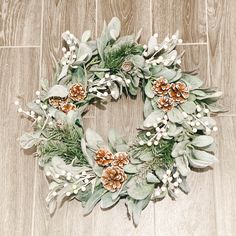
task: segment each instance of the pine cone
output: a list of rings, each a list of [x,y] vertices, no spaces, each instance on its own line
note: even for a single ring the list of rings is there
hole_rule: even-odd
[[[49,99],[49,104],[54,107],[57,108],[58,108],[62,105],[67,103],[68,102],[68,98],[67,97],[63,98],[59,97],[52,97],[50,98]]]
[[[95,160],[98,165],[103,166],[107,166],[113,161],[114,157],[112,153],[108,150],[104,148],[100,148],[96,153],[96,155]]]
[[[133,68],[134,66],[133,62],[129,61],[124,61],[121,67],[122,70],[126,72],[130,72]]]
[[[168,111],[172,109],[174,105],[173,102],[174,104],[174,102],[172,98],[165,97],[161,97],[160,99],[159,97],[158,103],[158,107],[164,111]]]
[[[77,109],[76,108],[76,106],[74,104],[70,103],[64,103],[66,104],[62,104],[60,107],[60,110],[64,112],[64,113],[68,113],[69,111]]]
[[[112,166],[103,170],[102,177],[101,176],[101,181],[105,189],[110,190],[108,191],[114,192],[118,189],[121,188],[123,182],[127,179],[127,175],[125,174],[123,169],[122,169],[117,166]]]
[[[185,100],[189,97],[189,92],[188,88],[185,83],[179,82],[171,84],[171,89],[169,91],[169,96],[176,102],[182,103],[186,101]]]
[[[85,99],[86,95],[86,94],[85,90],[81,84],[77,83],[78,84],[75,84],[70,88],[69,93],[69,98],[75,101],[80,101]]]
[[[117,166],[121,168],[125,165],[129,163],[129,158],[127,153],[125,152],[119,152],[114,155],[114,159],[112,163],[111,162],[112,166]]]
[[[171,86],[166,79],[162,76],[154,82],[153,85],[152,90],[153,88],[154,93],[158,95],[158,96],[162,96],[167,95],[169,90]]]

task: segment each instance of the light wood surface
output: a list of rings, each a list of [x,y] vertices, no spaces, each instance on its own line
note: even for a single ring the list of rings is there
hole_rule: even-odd
[[[195,235],[200,236],[236,236],[236,202],[235,198],[236,190],[236,151],[235,147],[236,139],[236,100],[234,96],[236,90],[235,73],[236,54],[234,50],[236,35],[236,2],[232,0],[20,0],[0,0],[0,87],[1,91],[0,102],[0,109],[1,113],[0,124],[1,139],[0,146],[0,182],[1,186],[0,203],[0,236],[117,236],[124,235],[147,236],[166,236],[170,235],[183,236]],[[144,31],[140,42],[145,42],[150,35],[157,32],[161,38],[179,29],[184,44],[178,47],[179,51],[185,50],[185,56],[183,60],[183,70],[199,70],[200,77],[205,81],[205,85],[218,86],[225,94],[221,103],[228,107],[229,112],[217,118],[219,131],[216,135],[217,143],[217,155],[220,161],[209,171],[191,173],[188,179],[191,184],[191,191],[189,195],[180,194],[179,198],[176,202],[169,199],[154,204],[150,204],[143,213],[139,227],[134,229],[132,222],[128,220],[125,207],[123,202],[119,203],[116,207],[108,211],[102,211],[98,206],[88,217],[83,217],[83,210],[79,203],[75,201],[64,204],[51,218],[46,209],[45,199],[48,189],[45,179],[37,165],[37,161],[31,155],[20,150],[16,138],[26,129],[30,129],[29,122],[17,117],[13,103],[17,95],[22,96],[26,101],[32,98],[41,78],[52,78],[53,74],[54,56],[57,60],[61,55],[61,33],[68,29],[78,37],[84,30],[91,29],[94,37],[100,34],[104,20],[109,21],[112,16],[118,16],[122,22],[122,34],[137,32],[141,27]],[[130,142],[135,135],[136,131],[142,120],[142,99],[140,95],[136,100],[124,97],[117,103],[109,103],[105,109],[94,108],[87,114],[85,122],[87,127],[93,127],[105,138],[109,128],[114,127]]]

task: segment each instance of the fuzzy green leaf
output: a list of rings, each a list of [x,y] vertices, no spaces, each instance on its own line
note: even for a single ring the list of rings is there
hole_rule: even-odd
[[[160,182],[158,178],[153,174],[152,173],[148,173],[146,179],[147,177],[147,182],[152,183],[159,183]]]
[[[141,200],[145,199],[148,195],[150,195],[154,189],[154,185],[150,184],[148,184],[144,182],[145,183],[133,185],[129,187],[127,191],[130,197],[132,197],[132,198],[137,200]]]
[[[153,125],[154,124],[158,123],[158,118],[162,119],[164,117],[164,113],[163,111],[159,109],[160,110],[156,110],[154,111],[144,120],[143,125],[145,127],[149,127]]]
[[[100,206],[102,209],[106,209],[111,207],[117,203],[119,201],[120,197],[118,195],[114,200],[112,196],[115,194],[111,192],[108,192],[106,193],[101,197],[101,201]]]
[[[152,88],[152,84],[151,80],[148,80],[148,81],[145,87],[145,93],[148,98],[153,98],[154,96],[154,94]]]
[[[173,108],[173,109],[167,112],[168,117],[170,121],[174,123],[178,123],[182,122],[184,118],[180,110],[176,108]]]
[[[52,97],[61,97],[63,98],[68,96],[68,91],[67,87],[60,85],[54,85],[54,86],[50,88],[45,98],[46,99]]]
[[[34,132],[36,133],[25,133],[20,137],[19,142],[20,140],[20,145],[23,149],[27,149],[31,148],[35,145],[37,145],[40,141],[41,140],[40,135],[42,133],[38,132]]]
[[[191,114],[195,112],[196,108],[196,104],[192,101],[186,101],[186,102],[180,105],[183,110],[188,114]]]
[[[191,143],[193,145],[197,147],[205,147],[211,145],[214,141],[213,137],[205,135],[203,135],[195,137]]]
[[[92,194],[88,200],[85,205],[84,211],[84,215],[88,215],[93,209],[96,205],[101,199],[101,197],[108,191],[102,188],[101,189],[95,190],[93,194]]]

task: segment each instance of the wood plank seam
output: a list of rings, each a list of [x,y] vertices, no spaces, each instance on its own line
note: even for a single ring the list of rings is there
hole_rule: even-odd
[[[31,230],[31,236],[34,236],[34,231],[35,219],[35,215],[36,197],[36,189],[38,182],[37,184],[37,179],[38,163],[38,159],[36,156],[35,160],[34,179],[34,185],[33,202],[32,213]],[[43,29],[44,11],[44,0],[41,0],[41,19],[40,40],[40,44],[39,51],[40,49],[39,56],[39,75],[38,79],[39,85],[40,87],[40,82],[42,74],[42,52],[43,34]]]

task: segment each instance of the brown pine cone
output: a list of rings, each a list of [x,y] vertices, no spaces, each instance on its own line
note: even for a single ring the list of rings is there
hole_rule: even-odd
[[[102,177],[101,176],[101,181],[105,189],[110,190],[108,191],[114,192],[122,186],[123,182],[127,179],[127,175],[125,174],[123,169],[122,169],[117,166],[112,166],[103,170]]]
[[[112,153],[108,150],[104,148],[100,148],[96,153],[96,155],[95,160],[98,165],[103,166],[107,166],[113,161],[114,157]]]
[[[133,62],[129,61],[124,61],[121,67],[122,70],[126,72],[130,72],[133,68],[134,66]]]
[[[174,106],[174,102],[172,98],[165,97],[161,97],[161,99],[160,97],[158,101],[157,104],[158,102],[158,107],[164,111],[168,111],[172,109]]]
[[[76,106],[74,104],[70,103],[64,103],[66,104],[62,104],[60,107],[60,110],[64,112],[64,113],[68,113],[69,111],[77,109],[76,108]]]
[[[153,86],[152,88],[155,94],[159,95],[157,96],[162,96],[167,95],[169,90],[171,86],[166,79],[162,76],[159,79],[155,80],[154,84],[153,82]]]
[[[129,163],[129,157],[127,153],[125,152],[119,152],[114,155],[114,159],[112,163],[111,162],[112,166],[117,166],[121,168],[125,165]]]
[[[186,101],[185,100],[189,97],[189,90],[185,83],[179,82],[171,84],[171,89],[169,91],[169,96],[176,102],[182,103]]]
[[[84,100],[86,96],[86,92],[82,85],[80,83],[76,83],[78,84],[74,84],[70,89],[69,92],[69,98],[75,101],[79,101]]]
[[[67,97],[63,98],[59,97],[52,97],[50,98],[49,99],[49,104],[54,107],[57,108],[58,108],[62,105],[67,103],[68,102],[68,98]]]

